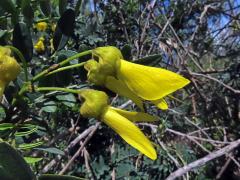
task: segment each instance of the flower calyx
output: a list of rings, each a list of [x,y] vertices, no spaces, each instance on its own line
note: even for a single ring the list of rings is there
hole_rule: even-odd
[[[108,98],[107,94],[101,91],[94,90],[90,89],[84,89],[79,92],[79,97],[84,100],[81,107],[80,108],[80,112],[83,117],[88,118],[92,118],[101,119],[101,117],[104,113],[108,106]]]

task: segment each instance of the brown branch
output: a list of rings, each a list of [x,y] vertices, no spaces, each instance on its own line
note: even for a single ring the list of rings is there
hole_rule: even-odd
[[[240,139],[239,139],[235,141],[230,143],[229,145],[219,150],[213,152],[204,157],[193,162],[177,170],[169,175],[166,180],[173,180],[184,175],[186,173],[204,165],[208,162],[224,155],[230,152],[234,149],[238,147],[240,144]]]
[[[226,84],[215,78],[208,75],[197,73],[195,73],[191,72],[191,75],[197,76],[201,76],[207,78],[216,82],[220,84],[226,88],[237,94],[240,94],[240,90],[237,90]]]
[[[87,143],[92,137],[98,128],[101,123],[102,122],[97,122],[93,130],[92,131],[87,137],[82,144],[78,150],[68,162],[64,167],[59,173],[59,175],[63,175],[72,164],[74,161],[79,155],[84,148]]]

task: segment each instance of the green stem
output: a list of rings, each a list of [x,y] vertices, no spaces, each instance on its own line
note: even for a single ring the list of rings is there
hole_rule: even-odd
[[[90,50],[82,52],[70,57],[63,61],[58,64],[56,64],[43,71],[35,76],[33,78],[31,81],[34,82],[36,81],[43,76],[44,76],[52,71],[56,70],[57,68],[61,67],[72,60],[73,60],[86,55],[91,54],[92,50]]]
[[[81,91],[80,90],[68,89],[69,88],[54,87],[39,87],[34,89],[36,90],[34,91],[61,91],[71,93],[77,94]]]
[[[77,59],[78,58],[92,53],[92,50],[89,50],[82,52],[70,57],[63,61],[59,63],[60,67],[66,64],[72,60]]]
[[[86,62],[84,62],[77,64],[63,67],[61,68],[55,69],[57,70],[51,71],[51,72],[47,74],[47,76],[58,72],[64,71],[70,69],[79,67],[83,66]]]
[[[31,84],[29,82],[25,82],[18,93],[18,96],[22,96],[27,90],[28,92],[29,87]],[[16,96],[15,99],[14,97],[11,104],[14,105],[16,104],[17,100]]]
[[[28,75],[27,66],[27,62],[24,57],[22,53],[16,48],[12,46],[9,45],[4,47],[10,48],[13,52],[15,52],[22,62],[23,64],[24,71],[25,77],[25,81],[28,81]]]

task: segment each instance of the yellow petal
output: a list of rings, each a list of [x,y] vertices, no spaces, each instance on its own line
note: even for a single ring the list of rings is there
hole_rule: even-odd
[[[116,108],[112,107],[109,107],[112,109],[122,116],[129,120],[133,122],[153,122],[158,120],[158,118],[154,116],[152,116],[146,113],[140,112],[132,112]]]
[[[106,79],[105,83],[105,87],[118,94],[121,96],[122,96],[126,97],[130,99],[143,111],[144,111],[143,104],[142,100],[127,87],[122,81],[118,80],[112,76],[108,76]]]
[[[159,108],[163,110],[167,110],[168,109],[168,105],[166,101],[164,99],[161,99],[157,100],[152,100],[153,103]]]
[[[157,100],[183,87],[189,83],[190,81],[187,79],[173,72],[160,68],[150,67],[132,63],[121,59],[120,63],[120,67],[118,68],[117,77],[125,83],[126,83],[129,88],[137,95],[142,98],[148,100]]]
[[[108,125],[110,127],[123,138],[126,142],[132,146],[151,159],[154,160],[158,157],[157,156],[156,152],[151,143],[147,138],[140,130],[137,126],[136,126],[130,121],[116,112],[116,111],[110,108],[108,108],[104,115],[102,117],[102,121]]]

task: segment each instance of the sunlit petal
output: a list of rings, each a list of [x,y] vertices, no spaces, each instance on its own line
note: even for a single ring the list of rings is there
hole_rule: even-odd
[[[166,101],[164,99],[160,99],[158,100],[154,100],[150,101],[152,102],[159,108],[163,110],[167,110],[168,109],[168,105]]]
[[[137,126],[136,126],[130,121],[116,112],[116,111],[110,108],[108,108],[107,112],[106,110],[102,117],[102,121],[108,125],[110,127],[117,133],[129,144],[141,152],[148,157],[154,160],[158,157],[157,156],[156,152],[151,143],[147,138],[140,130]]]
[[[105,83],[105,87],[118,94],[121,96],[122,96],[126,97],[130,99],[143,111],[144,111],[143,104],[142,100],[127,87],[122,81],[118,80],[111,76],[108,76],[106,79]]]
[[[160,68],[150,67],[132,63],[121,59],[120,63],[120,67],[118,68],[117,77],[125,83],[126,83],[129,88],[137,95],[142,98],[148,100],[157,100],[183,87],[189,83],[190,81],[176,73]]]
[[[109,107],[114,110],[119,114],[122,116],[123,116],[129,120],[133,122],[153,122],[158,120],[158,117],[150,115],[146,113],[140,112],[133,112],[120,109],[112,107]]]

